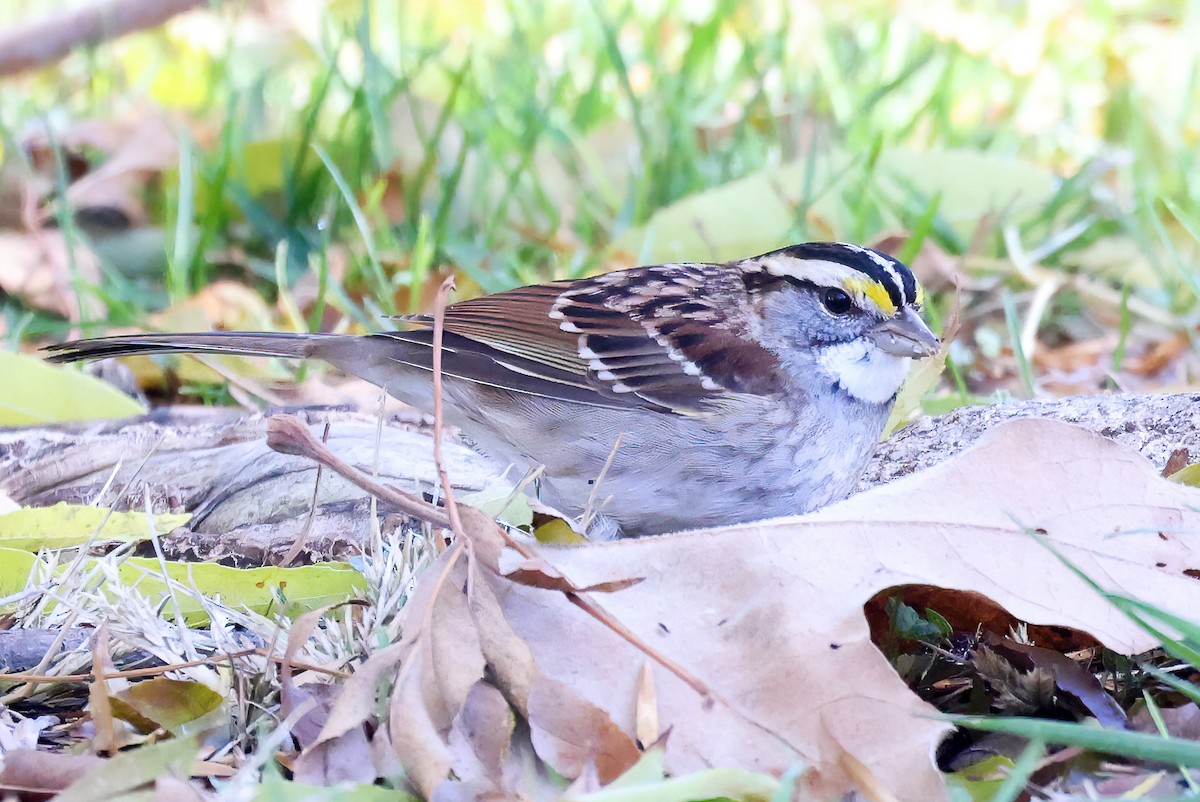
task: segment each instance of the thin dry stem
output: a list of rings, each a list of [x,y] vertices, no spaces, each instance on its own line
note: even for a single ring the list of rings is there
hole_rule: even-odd
[[[283,414],[273,416],[269,419],[267,441],[271,448],[281,453],[303,456],[327,467],[355,484],[366,492],[391,505],[400,512],[444,528],[450,528],[450,518],[445,510],[403,491],[380,484],[337,457],[326,447],[317,441],[303,422],[295,416]]]
[[[194,660],[138,669],[103,672],[106,679],[133,679],[157,676],[169,672],[193,667],[225,664],[232,660],[253,655],[260,656],[270,661],[282,663],[283,656],[272,653],[262,648],[250,648],[239,651],[224,653]],[[62,675],[54,675],[23,673],[0,674],[0,682],[60,683],[65,682],[92,682],[96,677],[96,673],[86,673]],[[352,672],[292,660],[291,665],[294,670],[311,671],[343,679],[348,678]]]
[[[309,536],[314,520],[325,465],[318,465],[308,514],[302,529],[280,563],[280,567],[288,567],[297,557],[305,545]],[[321,442],[327,444],[331,427],[331,423],[327,421],[324,427]]]
[[[268,422],[268,445],[277,451],[306,457],[326,466],[367,492],[390,504],[405,513],[445,528],[450,528],[450,518],[447,511],[401,491],[380,484],[337,457],[314,438],[302,421],[292,415],[275,415]],[[708,686],[684,667],[649,645],[595,603],[580,594],[567,592],[568,599],[578,607],[608,627],[640,651],[672,673],[704,697],[711,699],[716,697]],[[535,559],[536,555],[523,543],[517,540],[502,527],[496,526],[506,544],[528,559]]]
[[[442,364],[445,310],[449,293],[455,289],[455,281],[452,275],[444,280],[438,291],[435,309],[433,332],[433,384],[434,416],[433,449],[435,465],[442,487],[443,495],[455,537],[461,539],[466,537],[459,512],[453,494],[453,490],[442,457],[443,413],[443,383]],[[445,550],[445,545],[441,538],[436,538],[434,542],[439,553]]]

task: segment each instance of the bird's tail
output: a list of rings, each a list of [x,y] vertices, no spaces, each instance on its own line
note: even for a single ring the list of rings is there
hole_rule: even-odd
[[[260,356],[302,359],[317,356],[318,349],[348,335],[254,332],[202,332],[197,333],[143,334],[106,337],[73,341],[47,346],[44,350],[51,352],[48,359],[53,362],[69,362],[148,354],[192,353],[243,356]]]

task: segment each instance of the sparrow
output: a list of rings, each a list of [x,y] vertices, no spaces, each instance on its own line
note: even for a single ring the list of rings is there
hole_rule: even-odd
[[[445,308],[442,367],[445,416],[478,451],[522,472],[542,468],[538,498],[567,515],[584,518],[589,539],[610,539],[726,525],[811,511],[849,495],[873,452],[912,360],[936,354],[940,341],[920,316],[925,294],[909,268],[889,255],[853,244],[814,241],[727,263],[688,262],[636,267],[591,277],[538,284],[451,304]],[[147,354],[197,353],[321,360],[384,388],[394,397],[419,409],[432,410],[433,317],[411,316],[408,330],[359,335],[225,331],[128,335],[73,341],[47,347],[55,363]]]

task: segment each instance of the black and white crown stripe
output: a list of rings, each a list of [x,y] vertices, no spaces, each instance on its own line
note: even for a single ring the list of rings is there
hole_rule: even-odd
[[[799,278],[784,259],[810,263],[811,270],[819,263],[824,262],[860,273],[881,285],[897,308],[918,303],[920,299],[917,282],[910,269],[901,262],[883,253],[854,244],[837,242],[815,242],[790,246],[746,260],[745,264],[760,263],[770,272]],[[822,275],[822,271],[816,269],[813,279],[837,280],[834,274]]]

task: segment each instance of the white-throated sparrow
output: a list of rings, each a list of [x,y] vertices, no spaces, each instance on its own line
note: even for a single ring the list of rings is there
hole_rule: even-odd
[[[879,437],[910,360],[935,353],[939,341],[921,318],[922,290],[907,266],[874,250],[842,243],[807,243],[727,264],[687,263],[634,268],[588,278],[528,286],[451,305],[446,309],[443,361],[445,415],[484,453],[525,470],[544,464],[541,497],[567,514],[581,515],[591,499],[609,497],[588,534],[593,537],[632,536],[807,512],[843,497],[852,490]],[[416,316],[413,331],[354,335],[225,332],[118,336],[51,345],[53,361],[185,352],[321,359],[385,388],[395,397],[420,409],[431,410],[432,320]]]

